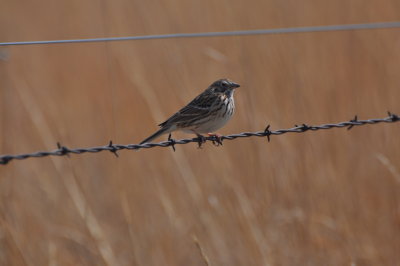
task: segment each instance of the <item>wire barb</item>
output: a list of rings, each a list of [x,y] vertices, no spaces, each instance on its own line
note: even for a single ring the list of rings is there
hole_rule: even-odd
[[[118,149],[114,146],[112,140],[110,140],[108,147],[112,148],[109,150],[109,151],[113,153],[117,158],[119,158],[119,154],[117,153]]]
[[[356,124],[354,124],[355,123],[358,122],[358,118],[356,114],[354,118],[355,119],[350,120],[350,123],[353,123],[353,124],[350,124],[347,129],[348,130],[352,129]]]
[[[306,124],[301,124],[303,125],[299,126],[299,130],[300,128],[301,132],[305,132],[309,130],[310,129],[312,128],[310,126]]]
[[[11,156],[6,156],[8,155],[0,157],[0,164],[4,165],[6,164],[14,158]]]
[[[65,156],[69,157],[69,153],[72,152],[66,147],[61,145],[60,142],[57,142],[57,146],[58,150],[57,149],[58,155],[62,156],[67,155]]]
[[[232,140],[245,137],[267,137],[268,141],[270,141],[270,136],[275,135],[281,135],[287,133],[303,133],[307,131],[313,131],[337,128],[345,128],[350,129],[354,126],[359,126],[371,124],[400,122],[400,118],[398,115],[388,112],[388,117],[384,118],[363,120],[358,120],[357,115],[353,120],[332,124],[325,124],[314,126],[304,124],[287,129],[282,129],[271,131],[269,124],[263,131],[253,132],[245,132],[236,134],[221,136],[198,137],[196,138],[175,140],[169,135],[168,140],[157,143],[133,144],[122,145],[114,144],[110,141],[108,145],[88,148],[84,148],[70,149],[65,146],[62,146],[58,141],[56,150],[45,152],[42,151],[31,153],[12,155],[0,155],[0,164],[5,165],[14,160],[21,160],[36,157],[59,156],[67,156],[71,153],[78,154],[89,153],[95,153],[103,151],[109,151],[113,153],[118,157],[117,151],[125,149],[132,150],[144,149],[158,147],[167,147],[171,146],[175,152],[175,145],[180,144],[197,143],[201,147],[203,143],[210,141],[221,145],[223,140]],[[220,138],[221,143],[217,142]]]
[[[392,122],[395,122],[400,120],[400,117],[398,115],[394,114],[392,114],[392,113],[388,111],[388,114],[389,116],[392,120]]]
[[[170,146],[171,146],[174,152],[176,151],[175,146],[176,141],[173,139],[172,138],[171,132],[168,137],[168,141],[170,142]]]
[[[198,149],[201,149],[202,148],[202,144],[206,142],[207,141],[206,137],[202,136],[204,135],[197,134],[197,138],[192,139],[195,140],[198,142]]]
[[[272,133],[269,129],[270,128],[270,124],[269,126],[268,124],[264,131],[265,136],[267,137],[267,141],[270,142],[270,137]]]

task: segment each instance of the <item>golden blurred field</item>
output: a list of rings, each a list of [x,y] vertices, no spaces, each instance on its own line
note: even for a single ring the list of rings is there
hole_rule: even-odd
[[[270,144],[264,138],[248,138],[225,142],[222,148],[208,143],[200,150],[193,144],[177,146],[176,153],[169,148],[157,148],[138,151],[122,151],[119,158],[108,152],[16,161],[0,168],[0,265],[183,265],[400,265],[400,123],[313,132],[272,137]],[[218,133],[226,134],[262,130],[269,123],[273,129],[288,128],[300,123],[317,124],[349,120],[357,114],[360,119],[385,117],[388,110],[400,115],[400,28],[353,31],[226,37],[0,47],[0,155],[55,149],[58,141],[70,148],[104,145],[110,140],[120,144],[137,143],[155,131],[157,125],[203,90],[215,79],[227,77],[243,85],[236,92],[236,114],[229,124]],[[136,1],[44,1],[3,1],[0,11],[0,42],[127,36],[134,35],[243,30],[396,21],[400,20],[399,0],[269,1]],[[177,132],[174,138],[191,137]]]

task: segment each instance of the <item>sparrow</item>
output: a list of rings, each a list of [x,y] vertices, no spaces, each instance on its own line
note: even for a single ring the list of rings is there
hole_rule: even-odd
[[[208,88],[195,98],[189,103],[165,121],[159,125],[160,129],[140,143],[141,144],[148,143],[160,136],[166,134],[179,130],[188,133],[192,133],[203,139],[205,137],[201,134],[210,134],[223,127],[231,118],[234,113],[235,108],[234,99],[234,93],[236,88],[240,87],[240,85],[227,79],[219,79],[211,84]]]

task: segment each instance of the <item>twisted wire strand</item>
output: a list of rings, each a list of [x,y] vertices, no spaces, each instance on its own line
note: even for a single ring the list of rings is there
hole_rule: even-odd
[[[387,123],[392,123],[400,121],[400,117],[398,115],[388,112],[388,117],[384,118],[362,120],[358,120],[357,116],[349,121],[337,123],[332,123],[313,126],[305,124],[295,125],[295,127],[287,129],[270,130],[270,125],[267,126],[265,130],[256,132],[243,132],[238,134],[234,134],[222,136],[210,136],[202,138],[197,137],[197,138],[174,140],[169,136],[168,140],[156,143],[134,144],[120,145],[122,144],[113,144],[111,140],[108,145],[86,148],[79,148],[71,149],[61,145],[60,143],[57,143],[57,149],[50,151],[42,151],[30,153],[11,155],[0,155],[0,164],[5,165],[14,160],[22,160],[28,158],[54,156],[66,156],[70,154],[96,153],[104,151],[109,151],[113,153],[118,157],[117,151],[122,150],[132,150],[145,149],[157,147],[171,147],[175,150],[175,145],[187,144],[194,142],[200,146],[205,142],[210,141],[217,145],[222,145],[222,140],[233,140],[238,138],[257,137],[267,137],[269,142],[272,135],[280,135],[288,133],[303,133],[309,131],[326,130],[330,129],[347,127],[348,130],[355,126],[361,126],[370,124]]]
[[[62,40],[27,41],[5,42],[0,42],[0,46],[31,45],[40,45],[70,43],[84,43],[99,42],[122,41],[144,40],[157,39],[188,38],[222,37],[231,36],[263,35],[268,34],[282,34],[295,33],[318,32],[340,31],[353,30],[382,29],[400,28],[400,21],[395,21],[393,22],[379,22],[373,23],[351,24],[332,25],[320,26],[298,27],[269,29],[247,30],[216,32],[183,33],[167,34],[144,35],[140,36],[109,37],[105,38],[70,39]]]

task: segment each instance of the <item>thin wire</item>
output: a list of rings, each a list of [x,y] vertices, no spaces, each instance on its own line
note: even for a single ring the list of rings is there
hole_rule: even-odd
[[[236,31],[214,32],[190,33],[165,34],[157,35],[150,35],[134,36],[120,37],[98,38],[77,39],[61,40],[31,41],[9,42],[4,42],[0,43],[0,46],[23,45],[59,44],[66,43],[78,43],[101,42],[118,41],[139,40],[160,39],[183,38],[215,37],[230,36],[260,35],[271,34],[295,33],[318,32],[338,31],[353,30],[373,29],[396,28],[400,28],[400,22],[379,22],[377,23],[373,23],[355,24],[322,26],[300,27],[286,28],[270,29],[250,30]]]
[[[360,126],[369,124],[388,123],[392,123],[400,121],[400,117],[389,112],[386,118],[362,120],[358,120],[356,115],[354,119],[349,121],[332,124],[324,124],[316,126],[312,126],[304,124],[288,129],[282,129],[273,131],[269,130],[270,126],[268,125],[264,131],[252,132],[246,132],[224,136],[212,136],[200,138],[185,139],[177,140],[171,139],[171,136],[165,141],[157,143],[133,144],[124,145],[114,144],[110,141],[109,145],[87,148],[70,149],[58,143],[57,144],[58,149],[47,152],[41,151],[32,153],[13,155],[0,155],[0,164],[4,165],[15,159],[20,160],[35,157],[58,156],[67,156],[71,153],[75,154],[90,153],[95,153],[103,151],[109,151],[114,153],[118,158],[117,151],[126,149],[129,150],[136,150],[144,148],[165,147],[172,146],[175,152],[175,145],[180,144],[187,144],[193,142],[198,143],[199,147],[205,142],[210,141],[217,145],[222,145],[222,140],[233,140],[238,138],[255,137],[267,137],[268,141],[270,141],[270,136],[275,135],[281,135],[287,133],[303,133],[307,131],[327,130],[327,129],[348,127],[346,128],[350,129],[355,126]]]

